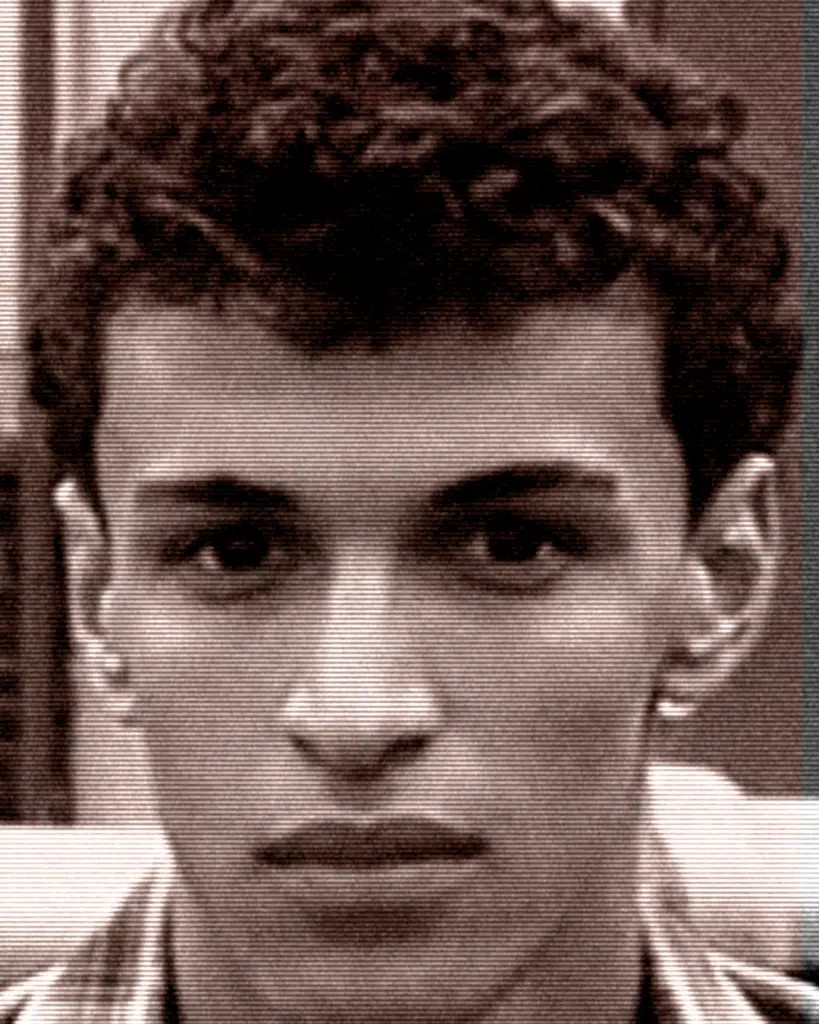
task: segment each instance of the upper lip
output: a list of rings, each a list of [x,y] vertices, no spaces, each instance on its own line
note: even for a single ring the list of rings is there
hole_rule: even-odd
[[[421,817],[396,817],[365,824],[328,820],[304,825],[265,845],[260,852],[263,862],[278,867],[308,866],[313,865],[340,868],[384,867],[407,861],[421,861],[439,858],[464,859],[478,855],[483,851],[484,842],[477,834]]]

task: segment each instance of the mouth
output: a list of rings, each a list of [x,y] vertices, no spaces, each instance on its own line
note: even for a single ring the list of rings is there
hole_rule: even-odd
[[[469,862],[485,853],[485,842],[479,835],[447,826],[426,818],[407,817],[387,819],[364,825],[338,821],[325,821],[300,828],[261,848],[258,857],[267,866],[283,869],[310,869],[344,871],[379,871]]]
[[[340,928],[344,934],[377,934],[377,921],[395,928],[400,920],[406,930],[415,919],[425,919],[429,911],[463,890],[483,867],[487,844],[481,836],[435,822],[429,818],[407,817],[362,824],[339,821],[324,821],[299,828],[259,847],[256,860],[261,879],[268,879],[280,893],[288,892],[325,931]],[[350,921],[367,922],[366,928],[351,927]]]

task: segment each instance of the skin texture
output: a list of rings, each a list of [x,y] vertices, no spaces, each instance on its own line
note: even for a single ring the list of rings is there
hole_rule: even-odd
[[[594,300],[533,308],[483,332],[453,316],[375,353],[356,345],[311,359],[236,308],[223,313],[135,300],[114,317],[107,336],[105,403],[95,449],[106,528],[95,522],[75,547],[90,556],[74,575],[75,615],[128,666],[119,712],[145,732],[161,814],[184,878],[174,922],[180,997],[189,1020],[410,1021],[629,1021],[634,1011],[641,966],[635,899],[644,766],[654,697],[684,632],[704,622],[690,584],[695,544],[688,524],[686,472],[679,446],[660,409],[660,313],[644,289],[629,281]],[[486,852],[451,885],[385,882],[351,897],[343,878],[308,893],[286,870],[259,867],[258,847],[311,821],[375,821],[411,813],[481,834]],[[452,495],[451,487],[526,466],[523,492],[492,499]],[[251,486],[276,497],[209,502],[179,488],[218,479]]]

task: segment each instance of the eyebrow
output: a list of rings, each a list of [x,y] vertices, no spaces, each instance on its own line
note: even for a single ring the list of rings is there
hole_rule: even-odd
[[[295,506],[294,499],[282,489],[264,487],[225,476],[199,480],[160,481],[147,483],[137,490],[136,503],[138,507],[160,504],[185,506],[190,505],[204,506],[216,509],[242,509],[262,512],[278,510],[292,510]]]
[[[617,496],[618,484],[615,476],[605,472],[592,470],[574,463],[559,463],[550,465],[521,465],[505,468],[496,472],[479,475],[442,489],[433,496],[432,505],[438,509],[459,505],[482,504],[518,498],[537,492],[563,490],[579,491],[611,499]]]
[[[618,485],[615,476],[571,463],[517,465],[474,476],[443,488],[434,493],[428,505],[434,510],[442,510],[456,506],[484,504],[523,497],[536,492],[566,490],[608,498],[617,497]],[[202,506],[218,509],[238,509],[262,512],[295,510],[298,504],[292,495],[282,488],[257,485],[228,476],[199,480],[160,481],[145,483],[137,492],[136,507],[149,507],[157,505]]]

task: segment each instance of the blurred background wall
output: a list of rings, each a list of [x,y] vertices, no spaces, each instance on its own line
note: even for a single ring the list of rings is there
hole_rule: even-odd
[[[15,3],[0,4],[0,123],[3,127],[0,133],[0,437],[8,435],[16,424],[15,396],[19,378],[19,361],[15,355],[19,334],[19,311],[18,300],[20,289],[18,250],[20,229],[19,209],[20,181],[18,166],[20,81],[18,44],[19,36],[19,9]]]
[[[765,642],[737,680],[737,687],[716,697],[699,720],[686,727],[678,746],[681,756],[725,767],[743,782],[761,792],[799,792],[802,779],[802,687],[815,683],[802,677],[801,502],[801,407],[797,407],[783,447],[782,472],[783,507],[785,512],[785,545],[780,586]],[[744,149],[766,169],[771,189],[785,213],[794,240],[795,280],[801,279],[802,79],[802,0],[669,0],[666,7],[666,33],[676,50],[712,75],[734,85],[747,98],[752,126]]]
[[[782,581],[766,641],[733,690],[719,697],[669,744],[668,753],[681,759],[706,762],[726,770],[746,786],[760,793],[799,793],[801,784],[802,686],[800,479],[800,427],[798,413],[786,440],[783,479],[786,514],[786,544]],[[775,191],[785,207],[796,238],[800,227],[801,120],[801,1],[794,0],[667,0],[664,6],[665,30],[670,43],[711,75],[735,84],[749,99],[754,113],[749,148],[766,166]],[[156,14],[168,6],[168,0],[54,0],[55,134],[61,140],[79,123],[95,115],[113,82],[120,59],[146,31]],[[92,680],[75,678],[72,685],[70,731],[70,786],[74,820],[98,823],[149,819],[153,811],[140,741],[110,724],[99,710]],[[0,134],[0,410],[0,422],[7,447],[17,445],[14,408],[20,378],[17,225],[16,135],[15,0],[6,0],[0,13],[0,106],[5,130]],[[636,8],[657,8],[655,0],[632,0]]]

